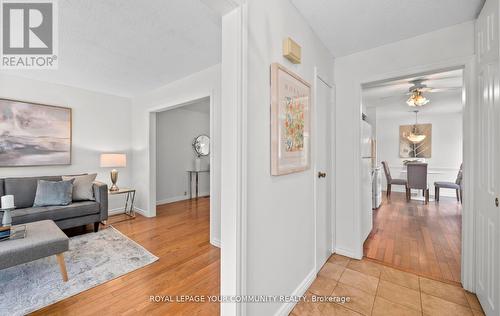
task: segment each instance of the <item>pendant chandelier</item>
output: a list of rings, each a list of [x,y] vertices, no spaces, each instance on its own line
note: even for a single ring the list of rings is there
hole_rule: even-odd
[[[419,89],[413,89],[415,90],[411,91],[411,95],[407,101],[406,102],[409,106],[414,107],[419,107],[424,105],[430,102],[431,101],[422,95],[422,91]]]
[[[424,134],[419,133],[417,126],[418,122],[417,120],[418,110],[416,110],[414,111],[415,115],[415,124],[412,128],[410,134],[406,136],[407,139],[414,144],[422,142],[426,137],[426,135]]]

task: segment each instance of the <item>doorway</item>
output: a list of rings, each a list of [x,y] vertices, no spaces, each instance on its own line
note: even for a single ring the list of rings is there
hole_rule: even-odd
[[[178,107],[156,113],[157,126],[156,149],[157,154],[156,171],[156,204],[160,205],[185,200],[195,201],[201,198],[210,197],[210,98],[204,98]]]
[[[368,132],[364,134],[370,141],[367,149],[363,151],[372,163],[369,168],[370,178],[362,179],[360,183],[370,182],[362,192],[363,199],[368,201],[361,214],[364,225],[363,238],[364,242],[363,253],[365,257],[405,271],[446,281],[460,283],[461,279],[463,168],[464,79],[463,67],[434,71],[363,84],[362,108]],[[415,174],[413,165],[425,166],[425,171]],[[419,184],[414,184],[417,176],[423,177]]]
[[[218,142],[217,134],[214,129],[213,110],[213,99],[211,95],[206,96],[159,108],[150,113],[150,187],[151,197],[157,210],[161,210],[165,205],[172,206],[172,203],[178,203],[180,208],[196,208],[196,202],[203,202],[198,205],[205,205],[209,214],[209,236],[211,244],[220,248],[220,209],[214,207],[220,197],[220,189],[217,184],[220,176],[217,166],[219,166],[217,151]],[[196,140],[205,139],[205,151],[208,147],[208,154],[199,154],[196,149]]]

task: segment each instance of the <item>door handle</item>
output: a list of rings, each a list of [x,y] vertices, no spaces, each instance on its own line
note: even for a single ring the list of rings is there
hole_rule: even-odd
[[[327,174],[324,172],[318,172],[318,178],[325,178]]]
[[[499,207],[500,201],[499,203],[499,198],[497,198],[499,197],[495,198],[495,203],[496,207]]]

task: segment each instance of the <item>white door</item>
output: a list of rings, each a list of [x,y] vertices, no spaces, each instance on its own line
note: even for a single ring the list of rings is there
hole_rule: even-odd
[[[331,132],[333,129],[330,122],[330,114],[332,103],[331,92],[331,88],[318,77],[316,81],[317,85],[316,90],[315,127],[315,177],[316,181],[315,185],[316,199],[315,203],[316,223],[316,264],[317,272],[322,267],[332,253],[331,249],[332,243],[332,232],[331,227],[332,211],[330,198],[331,186],[331,176],[329,167],[331,164]]]
[[[498,162],[500,146],[500,79],[499,74],[500,66],[498,22],[499,12],[499,0],[487,0],[483,9],[478,19],[476,31],[477,45],[476,52],[477,59],[478,111],[478,140],[476,166],[476,185],[474,209],[476,213],[475,241],[476,245],[476,292],[486,315],[500,315],[500,215],[498,198],[500,198],[500,166]]]

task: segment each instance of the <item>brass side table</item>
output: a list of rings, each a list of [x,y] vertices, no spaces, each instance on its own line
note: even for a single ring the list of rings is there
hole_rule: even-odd
[[[124,189],[120,189],[117,191],[111,191],[107,190],[109,195],[113,195],[126,194],[126,198],[124,210],[126,215],[131,216],[129,217],[135,218],[135,214],[134,205],[136,190],[134,189],[130,189],[126,188]]]

